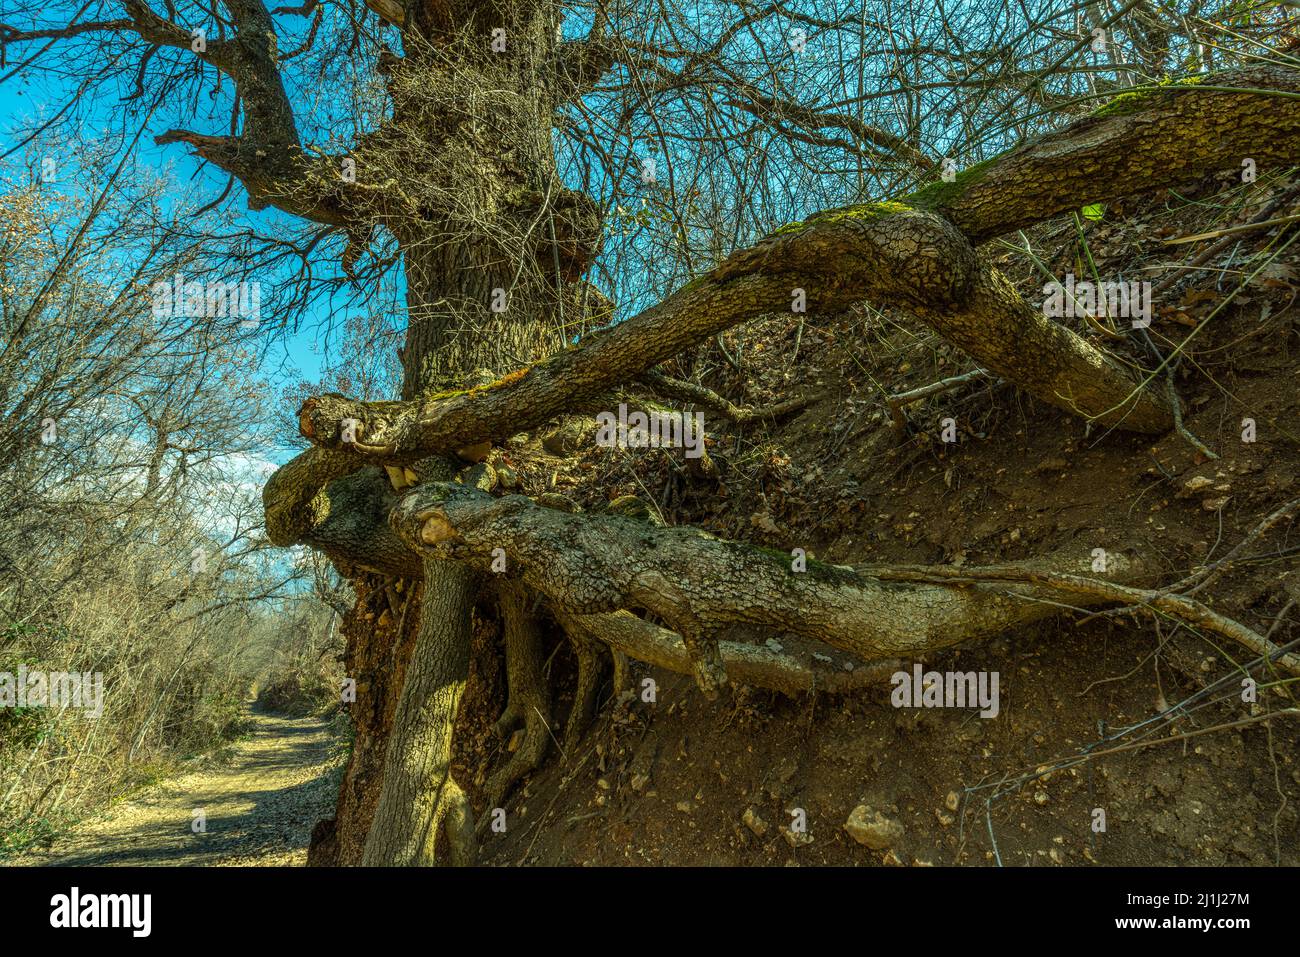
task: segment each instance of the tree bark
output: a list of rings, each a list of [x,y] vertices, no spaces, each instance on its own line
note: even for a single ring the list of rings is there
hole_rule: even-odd
[[[542,12],[520,10],[508,29],[523,42],[513,100],[522,108],[494,124],[451,124],[439,144],[473,143],[474,163],[436,188],[478,199],[467,219],[453,206],[419,225],[396,229],[407,266],[409,316],[402,401],[362,404],[334,395],[309,400],[300,413],[300,430],[319,447],[291,463],[268,486],[268,529],[276,541],[305,541],[359,567],[409,574],[430,543],[407,527],[396,546],[383,518],[386,509],[399,525],[434,491],[419,489],[396,507],[374,471],[348,476],[360,463],[413,466],[471,444],[508,437],[592,400],[724,329],[762,313],[789,309],[794,290],[805,291],[809,311],[836,311],[864,298],[908,310],[989,368],[1042,400],[1101,425],[1154,433],[1172,427],[1172,408],[1141,377],[1067,327],[1048,320],[975,251],[980,242],[1075,207],[1237,166],[1245,155],[1264,163],[1293,161],[1300,143],[1298,112],[1266,91],[1297,92],[1296,73],[1266,66],[1211,78],[1213,82],[1128,93],[1087,119],[893,203],[865,204],[817,214],[731,256],[654,307],[536,363],[566,281],[593,255],[594,242],[582,242],[581,215],[568,220],[566,237],[537,231],[541,210],[581,206],[558,190],[546,130],[553,104],[540,94],[535,69],[552,51],[553,24]],[[738,621],[789,629],[869,659],[922,652],[1043,617],[1049,606],[1024,599],[1050,595],[1113,601],[1130,594],[1061,577],[1014,585],[925,579],[889,580],[860,569],[778,580],[759,554],[685,530],[638,571],[609,549],[624,539],[600,540],[592,517],[574,518],[555,539],[532,510],[461,500],[456,505],[476,529],[515,519],[531,526],[493,526],[518,549],[527,584],[545,593],[560,614],[588,617],[588,632],[691,669],[705,690],[715,690],[732,667],[793,686],[817,681],[788,662],[759,661],[717,639],[718,625]],[[386,746],[394,791],[380,799],[382,828],[413,828],[406,834],[375,835],[365,854],[369,862],[407,863],[432,859],[439,822],[463,820],[445,774],[446,740],[432,725],[432,715],[450,724],[465,662],[450,646],[469,631],[427,632],[423,619],[417,649],[421,680],[402,696],[395,736]],[[677,639],[649,633],[616,614],[629,606],[652,609],[674,624]],[[398,119],[428,129],[440,123],[396,96]],[[487,386],[463,387],[471,369],[519,369]],[[503,126],[522,131],[517,142],[485,144],[483,135]],[[471,55],[459,66],[501,77]],[[358,442],[344,442],[343,420],[355,419]],[[686,567],[698,588],[670,587]],[[459,579],[450,569],[438,571],[435,588]],[[449,591],[446,602],[468,615],[463,601]],[[418,13],[404,19],[407,31],[424,22]]]
[[[399,696],[418,630],[421,585],[418,576],[422,558],[408,581],[395,581],[383,575],[363,575],[352,578],[358,601],[342,620],[342,632],[347,642],[344,657],[345,674],[355,681],[356,698],[346,706],[353,725],[353,740],[333,819],[321,822],[314,832],[307,862],[313,866],[353,866],[360,865],[382,786],[386,753]]]
[[[502,739],[508,739],[516,723],[523,723],[523,732],[519,746],[505,763],[487,782],[484,789],[489,813],[504,799],[509,790],[520,777],[538,767],[550,743],[551,727],[550,693],[546,683],[540,630],[528,592],[516,581],[506,580],[498,583],[497,594],[504,628],[508,694],[507,706],[497,723],[497,730]]]
[[[412,156],[426,156],[429,167],[402,188],[421,214],[393,226],[403,255],[407,294],[407,331],[402,353],[404,401],[466,388],[484,370],[498,370],[531,363],[557,345],[565,287],[591,260],[600,230],[583,229],[585,206],[559,183],[550,137],[554,100],[543,65],[555,45],[555,24],[550,6],[517,2],[491,9],[469,8],[460,22],[445,21],[428,6],[414,5],[402,19],[408,53],[390,76],[394,121],[367,145],[370,167],[411,168]],[[419,564],[424,583],[418,630],[386,744],[382,781],[368,785],[379,790],[363,858],[369,865],[441,864],[440,835],[445,835],[451,864],[473,862],[473,824],[466,796],[450,774],[452,730],[467,676],[476,573],[462,564],[427,557]],[[312,498],[298,475],[282,483],[276,509],[278,535],[296,535],[329,552],[345,536],[361,566],[410,574],[412,551],[390,541],[392,534],[371,508],[345,507],[357,523],[321,512],[346,497],[383,508],[385,493],[329,474],[340,463],[321,459],[309,465],[332,479]],[[421,479],[449,480],[455,470],[441,452],[410,460]],[[494,29],[504,28],[505,51],[494,51],[488,42]],[[514,621],[515,632],[532,627],[530,622]]]
[[[463,486],[432,484],[419,486],[404,497],[390,517],[395,529],[413,548],[486,568],[494,549],[504,549],[517,574],[565,614],[584,616],[641,608],[661,617],[680,635],[699,687],[709,694],[729,679],[717,637],[727,626],[741,624],[777,629],[819,641],[868,661],[892,657],[914,657],[1056,615],[1063,600],[1079,608],[1119,601],[1140,604],[1222,634],[1261,655],[1279,651],[1247,626],[1218,616],[1191,598],[1132,585],[1149,579],[1148,564],[1134,549],[1108,548],[1102,575],[1086,575],[1095,560],[1090,549],[1066,550],[1016,566],[978,569],[829,565],[809,560],[800,572],[786,555],[713,536],[689,527],[656,527],[617,515],[573,514],[545,508],[521,496],[497,498]],[[1300,660],[1290,654],[1279,660],[1283,668],[1300,674]]]
[[[452,728],[468,674],[475,575],[469,567],[432,558],[426,560],[419,629],[403,683],[384,764],[383,787],[365,845],[362,863],[368,866],[429,866],[438,861],[438,841],[445,832],[451,864],[471,864],[474,853],[473,818],[466,795],[453,779],[450,770]]]
[[[1105,426],[1157,434],[1173,427],[1172,411],[1163,395],[1147,388],[1142,378],[1063,325],[1050,322],[1017,294],[1008,281],[975,255],[974,245],[1073,208],[1160,186],[1171,186],[1214,170],[1238,169],[1243,158],[1290,165],[1300,153],[1300,111],[1292,107],[1300,86],[1296,71],[1264,66],[1217,75],[1200,84],[1173,85],[1122,94],[1094,115],[963,172],[954,183],[938,183],[896,202],[863,204],[824,212],[783,228],[751,248],[738,251],[655,306],[539,363],[521,369],[489,387],[398,404],[368,405],[333,396],[310,400],[303,408],[299,427],[312,442],[332,448],[341,445],[339,421],[348,416],[361,422],[363,439],[356,450],[377,460],[408,463],[437,450],[517,434],[625,382],[710,336],[757,315],[790,309],[793,290],[804,289],[809,312],[837,311],[863,298],[909,310],[968,351],[972,357],[1044,401]]]

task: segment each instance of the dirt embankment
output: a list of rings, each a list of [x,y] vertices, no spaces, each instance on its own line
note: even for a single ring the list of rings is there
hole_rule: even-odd
[[[999,673],[1001,711],[987,720],[971,709],[895,709],[888,686],[843,697],[811,695],[795,700],[756,690],[709,704],[685,677],[642,667],[634,678],[656,680],[657,697],[604,708],[598,726],[539,772],[507,802],[507,830],[488,837],[483,858],[492,864],[1300,864],[1300,721],[1293,678],[1264,671],[1257,701],[1242,701],[1239,666],[1253,657],[1243,649],[1147,614],[1098,615],[1062,608],[1062,616],[1032,629],[932,657],[926,669]],[[1300,244],[1283,251],[1286,234],[1261,233],[1223,249],[1201,270],[1173,272],[1169,249],[1192,259],[1210,244],[1169,247],[1161,240],[1237,224],[1291,183],[1246,195],[1226,177],[1200,185],[1196,198],[1167,192],[1106,212],[1106,222],[1085,225],[1086,250],[1072,221],[1048,224],[1030,238],[1053,275],[1098,273],[1160,282],[1151,330],[1105,343],[1148,369],[1170,356],[1189,431],[1219,456],[1211,460],[1177,432],[1155,438],[1092,429],[994,379],[974,379],[906,408],[904,428],[894,428],[884,397],[971,371],[971,360],[901,316],[866,308],[833,318],[778,316],[734,330],[692,360],[711,386],[737,404],[758,406],[809,393],[820,397],[802,413],[773,427],[741,431],[706,422],[722,480],[700,480],[667,450],[598,449],[582,441],[551,455],[538,434],[507,449],[530,494],[557,490],[590,509],[622,495],[637,495],[671,523],[688,523],[779,550],[801,547],[825,561],[973,565],[1017,562],[1062,549],[1136,549],[1152,559],[1166,585],[1224,558],[1266,516],[1300,495],[1300,310]],[[1300,590],[1295,525],[1284,523],[1250,543],[1198,598],[1283,645],[1300,637]],[[1022,256],[1005,251],[1001,263],[1032,301],[1041,300],[1042,274]],[[858,806],[877,831],[869,848],[843,827]],[[570,664],[566,646],[557,643],[548,670],[562,688]],[[488,735],[479,748],[505,750]],[[563,727],[563,691],[554,718]]]

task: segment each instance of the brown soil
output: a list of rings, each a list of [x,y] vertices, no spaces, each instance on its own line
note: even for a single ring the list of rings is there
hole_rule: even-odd
[[[969,709],[894,709],[889,686],[848,696],[809,695],[797,700],[751,689],[709,704],[683,676],[642,668],[657,684],[657,701],[607,702],[595,727],[565,754],[557,755],[507,802],[507,830],[488,838],[483,860],[493,864],[1300,864],[1300,721],[1292,678],[1265,676],[1257,703],[1242,702],[1234,667],[1252,655],[1144,614],[1095,617],[1065,609],[1055,622],[926,660],[927,669],[1000,672],[1001,714],[985,720]],[[1163,563],[1166,584],[1222,557],[1266,515],[1300,494],[1300,409],[1296,245],[1223,307],[1230,294],[1280,243],[1266,232],[1214,260],[1225,272],[1191,272],[1158,298],[1152,337],[1163,356],[1205,321],[1184,351],[1177,381],[1191,431],[1221,458],[1212,462],[1176,433],[1153,439],[1094,430],[998,382],[975,382],[909,407],[906,430],[893,430],[881,397],[968,371],[970,361],[905,318],[867,310],[828,319],[780,315],[733,332],[694,359],[709,385],[738,403],[757,405],[814,391],[824,397],[778,427],[739,434],[705,418],[722,483],[694,477],[669,450],[606,450],[586,441],[562,456],[543,451],[540,434],[516,440],[506,452],[530,493],[558,490],[592,509],[626,493],[653,500],[665,519],[836,562],[987,564],[1021,561],[1053,550],[1138,547]],[[1101,276],[1161,279],[1171,254],[1160,238],[1244,221],[1257,207],[1205,226],[1204,212],[1231,200],[1223,181],[1200,184],[1201,207],[1164,193],[1086,230]],[[1282,644],[1300,637],[1296,532],[1283,524],[1197,597]],[[1051,225],[1032,237],[1053,272],[1085,276],[1072,220]],[[901,825],[902,835],[876,851],[854,841],[842,825],[860,803]],[[1026,261],[1008,252],[1003,265],[1038,302],[1043,281]],[[1150,732],[1141,748],[1079,760],[1139,738],[1121,731],[1144,723]],[[562,689],[571,663],[558,644],[549,668]],[[955,418],[960,441],[942,443],[939,421]],[[504,750],[493,738],[463,743],[475,753]],[[806,815],[806,835],[786,829],[799,809]],[[1242,441],[1242,419],[1255,419],[1257,440]],[[1202,245],[1172,247],[1179,256],[1199,253]],[[1098,808],[1105,812],[1105,832],[1092,829]]]

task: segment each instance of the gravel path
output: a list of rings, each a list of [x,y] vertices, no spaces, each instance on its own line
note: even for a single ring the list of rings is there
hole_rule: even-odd
[[[292,718],[251,711],[252,734],[233,743],[213,765],[166,780],[99,817],[85,820],[45,849],[33,850],[9,863],[21,865],[303,866],[310,833],[316,821],[331,814],[337,794],[337,776],[329,773],[341,760],[325,722],[316,717]],[[206,833],[193,832],[194,810],[201,808],[206,816]]]

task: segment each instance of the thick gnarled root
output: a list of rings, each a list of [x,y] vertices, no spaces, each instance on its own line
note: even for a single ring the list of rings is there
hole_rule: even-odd
[[[505,635],[508,704],[495,726],[499,735],[506,740],[518,723],[522,721],[523,729],[520,744],[503,766],[493,773],[485,786],[487,809],[477,825],[480,833],[487,827],[493,813],[520,778],[537,768],[546,754],[551,736],[550,694],[544,677],[540,629],[523,586],[513,582],[504,582],[499,586],[498,598]]]
[[[811,692],[842,694],[887,684],[893,674],[905,666],[900,658],[865,662],[826,646],[824,652],[723,640],[717,643],[732,687],[747,685],[795,695]],[[693,664],[680,635],[623,610],[617,613],[561,617],[566,630],[581,630],[609,648],[614,661],[614,696],[617,701],[635,696],[630,662],[634,659],[680,674],[693,674]]]
[[[1073,545],[1021,564],[980,568],[939,566],[835,565],[811,561],[798,573],[780,555],[745,543],[725,540],[688,526],[657,528],[616,515],[569,515],[517,497],[498,499],[456,486],[418,486],[392,513],[393,528],[413,547],[446,552],[475,565],[489,564],[494,547],[520,557],[516,565],[524,582],[545,595],[554,608],[583,616],[641,607],[681,635],[697,678],[716,680],[710,630],[736,624],[779,630],[829,645],[864,661],[917,657],[967,641],[985,639],[1059,613],[1062,602],[1076,608],[1119,603],[1151,610],[1236,641],[1258,655],[1277,655],[1280,668],[1300,675],[1300,661],[1246,626],[1217,614],[1194,598],[1149,585],[1154,563],[1139,550],[1117,546],[1107,557],[1105,571],[1089,573],[1094,560],[1088,550]]]
[[[611,647],[611,656],[613,660],[614,672],[613,676],[614,694],[615,698],[621,698],[625,692],[630,692],[632,679],[630,659],[627,654],[616,648]]]
[[[461,565],[429,559],[424,562],[424,584],[419,630],[407,669],[386,754],[382,788],[361,859],[364,866],[426,866],[444,863],[439,854],[439,837],[445,837],[451,864],[472,864],[476,847],[465,826],[470,813],[466,797],[451,774],[451,740],[453,727],[469,671],[470,616],[475,588],[473,572]]]
[[[605,645],[591,637],[586,630],[566,624],[565,629],[577,660],[577,675],[572,706],[565,726],[564,739],[566,747],[571,748],[579,741],[590,725],[597,710],[599,689],[604,675]]]
[[[441,826],[447,842],[449,863],[455,867],[467,867],[474,864],[477,856],[478,844],[474,826],[473,812],[467,797],[460,787],[448,776],[441,803]]]
[[[728,677],[720,649],[716,637],[704,628],[683,628],[681,632],[682,641],[692,665],[692,674],[698,687],[707,699],[716,700],[721,689],[727,685]]]

